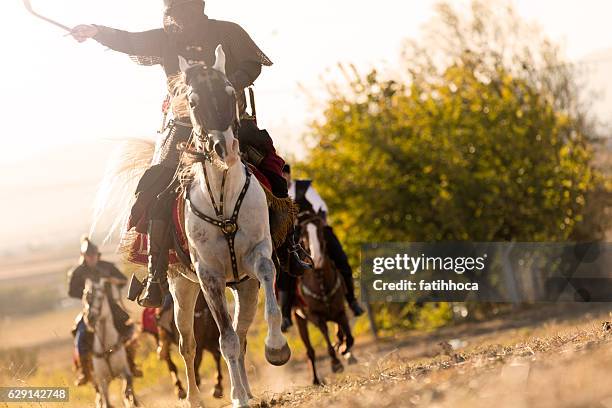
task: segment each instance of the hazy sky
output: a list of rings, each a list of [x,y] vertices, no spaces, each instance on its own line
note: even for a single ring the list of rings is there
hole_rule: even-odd
[[[60,30],[28,15],[20,0],[2,0],[0,5],[2,49],[0,96],[3,120],[2,129],[4,146],[0,151],[1,162],[18,161],[36,151],[43,151],[51,146],[62,146],[69,150],[75,142],[132,136],[154,136],[161,119],[159,111],[165,88],[161,69],[157,67],[139,67],[122,54],[109,51],[94,41],[78,44]],[[256,85],[260,125],[270,130],[281,151],[300,151],[299,139],[307,122],[318,112],[298,86],[298,82],[317,93],[320,75],[330,75],[338,61],[353,62],[363,70],[379,64],[394,65],[403,39],[409,37],[418,38],[420,26],[431,17],[434,1],[382,0],[375,1],[345,0],[311,0],[307,1],[277,0],[207,0],[207,11],[210,17],[239,22],[275,63],[273,67],[265,68]],[[598,50],[612,48],[612,2],[607,0],[520,0],[515,3],[521,15],[540,24],[551,37],[566,44],[568,56],[575,60]],[[69,26],[81,23],[96,23],[135,31],[159,27],[162,0],[32,0],[34,7]]]

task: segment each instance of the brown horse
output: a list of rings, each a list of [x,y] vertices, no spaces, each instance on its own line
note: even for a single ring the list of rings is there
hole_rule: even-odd
[[[327,344],[328,353],[331,358],[331,368],[334,373],[342,372],[344,368],[336,353],[343,343],[345,345],[341,353],[346,359],[350,365],[357,362],[350,352],[354,342],[344,304],[345,290],[342,278],[327,254],[324,233],[325,222],[322,217],[311,212],[304,212],[299,215],[299,222],[300,240],[304,247],[308,249],[314,263],[314,268],[303,275],[298,281],[298,292],[301,299],[293,310],[300,336],[306,348],[313,372],[313,384],[320,386],[321,382],[317,374],[315,363],[315,352],[310,341],[308,329],[308,322],[313,323],[322,333]],[[333,346],[330,339],[327,322],[335,322],[337,326],[337,343]]]
[[[205,350],[211,353],[215,361],[217,370],[216,382],[213,392],[214,398],[223,398],[223,393],[221,359],[219,344],[219,332],[210,310],[201,292],[196,300],[194,319],[194,333],[196,341],[196,351],[194,363],[196,380],[199,387],[201,381],[199,370]],[[178,376],[178,370],[171,357],[171,348],[173,344],[178,345],[179,334],[174,319],[173,306],[165,309],[160,308],[156,310],[157,321],[157,332],[147,329],[146,332],[151,334],[156,338],[158,358],[166,362],[170,371],[173,380],[176,395],[181,399],[186,398],[186,392]],[[142,326],[146,327],[144,321]]]

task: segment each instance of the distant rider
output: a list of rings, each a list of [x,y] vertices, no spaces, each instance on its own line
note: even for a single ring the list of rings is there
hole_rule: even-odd
[[[326,223],[324,230],[324,236],[326,244],[327,253],[330,258],[343,277],[346,289],[346,300],[354,315],[360,317],[364,312],[355,296],[353,273],[347,257],[341,244],[334,232],[331,226],[327,224],[328,207],[325,202],[313,187],[311,180],[293,180],[291,176],[291,168],[289,164],[285,164],[283,168],[283,175],[287,181],[289,188],[289,194],[299,206],[300,211],[310,211],[321,216]],[[295,278],[285,274],[280,277],[278,285],[279,289],[279,297],[283,318],[283,323],[282,328],[286,330],[292,324],[291,319],[291,311],[295,295]]]
[[[112,284],[122,289],[126,284],[128,279],[111,263],[101,260],[101,255],[96,245],[87,238],[82,238],[81,243],[79,264],[68,272],[69,286],[68,293],[70,297],[79,299],[83,297],[84,288],[87,280],[97,281],[103,277]],[[75,326],[73,330],[78,377],[75,383],[80,386],[92,380],[92,361],[91,350],[93,333],[89,332],[83,319],[82,311],[75,320]],[[120,303],[111,300],[110,305],[115,327],[126,344],[129,364],[134,376],[141,377],[142,373],[134,363],[134,341],[131,341],[135,332],[135,325],[129,321],[129,316]]]

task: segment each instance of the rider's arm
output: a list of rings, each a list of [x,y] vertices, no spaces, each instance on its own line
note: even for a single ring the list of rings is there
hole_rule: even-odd
[[[85,272],[84,268],[80,265],[72,270],[68,273],[69,282],[68,286],[68,295],[73,298],[81,299],[83,295],[83,291],[85,286]]]
[[[96,25],[97,33],[93,38],[100,43],[113,50],[130,55],[141,56],[162,57],[166,54],[168,46],[168,40],[162,28],[141,32],[130,32]]]
[[[236,65],[234,72],[228,74],[228,78],[232,84],[236,89],[243,89],[251,85],[260,75],[263,64],[268,65],[272,64],[255,43],[244,29],[237,24],[226,22],[224,28],[225,33],[224,37],[227,38],[227,45]]]
[[[127,284],[127,279],[125,275],[113,264],[109,262],[105,262],[103,265],[107,273],[111,283],[117,286],[122,287]]]
[[[239,65],[241,67],[227,77],[235,89],[243,89],[253,84],[261,72],[261,65],[259,62],[251,61],[244,61]]]

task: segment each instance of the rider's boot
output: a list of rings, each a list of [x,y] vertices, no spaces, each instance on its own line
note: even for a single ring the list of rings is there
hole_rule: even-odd
[[[86,384],[92,381],[93,364],[91,355],[88,353],[79,356],[79,363],[77,369],[78,374],[75,383],[76,386],[81,386]]]
[[[142,297],[138,300],[138,304],[143,307],[161,307],[163,302],[163,295],[167,288],[167,272],[169,259],[169,247],[168,245],[170,232],[168,226],[168,221],[161,219],[151,219],[149,223],[148,234],[148,273],[146,285]]]
[[[291,297],[291,293],[286,290],[279,290],[278,295],[279,293],[279,301],[282,315],[281,330],[285,334],[292,325],[293,325],[291,317],[292,306]]]
[[[363,315],[365,313],[363,309],[359,303],[356,299],[351,299],[353,300],[347,301],[353,313],[356,317]]]
[[[309,263],[303,261],[303,259],[310,259],[310,257],[306,251],[302,248],[300,244],[295,242],[295,233],[293,228],[289,234],[288,234],[286,242],[288,252],[289,262],[288,266],[290,274],[297,277],[301,276],[307,271],[312,269],[312,265]]]
[[[130,369],[132,376],[138,378],[143,377],[143,373],[140,369],[135,363],[136,347],[136,341],[131,341],[126,344],[126,350],[127,358]]]
[[[357,317],[365,314],[363,309],[355,297],[354,280],[352,276],[352,270],[349,268],[340,270],[342,276],[344,280],[346,291],[345,297],[348,304],[353,313]]]

